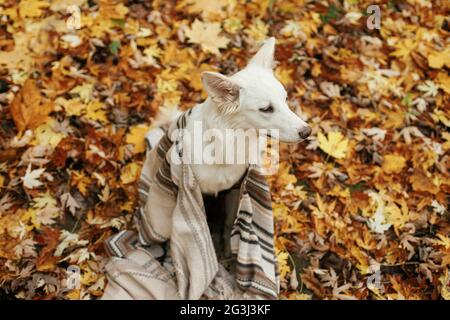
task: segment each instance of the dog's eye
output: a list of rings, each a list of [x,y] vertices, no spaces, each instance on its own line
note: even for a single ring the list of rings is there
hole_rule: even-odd
[[[270,113],[274,112],[274,109],[272,105],[270,105],[264,108],[260,108],[259,111],[266,113]]]

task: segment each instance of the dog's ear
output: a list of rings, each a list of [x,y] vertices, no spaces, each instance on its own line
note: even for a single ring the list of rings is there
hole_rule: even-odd
[[[202,81],[205,88],[209,96],[212,100],[217,106],[220,112],[225,115],[234,112],[239,106],[239,100],[240,86],[234,83],[227,77],[219,73],[213,72],[202,72]]]
[[[275,37],[271,37],[264,42],[262,46],[258,51],[252,58],[249,63],[249,65],[259,65],[263,67],[271,69],[273,68],[274,60],[275,44],[276,40]]]

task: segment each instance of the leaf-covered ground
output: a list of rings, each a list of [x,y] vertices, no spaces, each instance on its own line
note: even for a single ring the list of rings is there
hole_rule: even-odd
[[[271,179],[276,230],[276,245],[282,280],[281,298],[302,299],[449,299],[450,229],[448,204],[449,200],[450,92],[449,2],[420,0],[394,1],[309,1],[185,0],[181,1],[31,0],[24,1],[0,0],[0,288],[0,298],[43,299],[60,298],[81,299],[101,297],[106,280],[101,270],[105,260],[103,240],[129,225],[136,206],[136,182],[144,155],[143,137],[158,109],[178,105],[184,110],[204,99],[199,74],[204,70],[215,70],[229,74],[243,67],[261,42],[270,35],[278,37],[276,74],[288,89],[291,105],[314,129],[307,143],[282,148],[280,173]],[[71,265],[79,265],[82,275],[80,289],[65,290],[66,268]],[[381,10],[381,30],[368,30],[366,8],[377,3]]]

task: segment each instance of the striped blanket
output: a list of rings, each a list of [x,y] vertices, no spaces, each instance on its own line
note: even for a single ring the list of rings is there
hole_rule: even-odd
[[[172,138],[175,129],[184,129],[189,112],[185,112],[169,127],[150,130],[146,137],[148,148],[138,185],[140,206],[135,215],[136,230],[125,230],[107,240],[106,247],[111,257],[105,268],[108,280],[103,299],[276,299],[279,291],[279,283],[277,266],[273,243],[273,220],[269,188],[258,167],[250,166],[239,186],[238,211],[232,228],[230,247],[233,259],[232,268],[220,262],[216,253],[208,225],[202,195],[189,164],[183,163],[183,133]],[[176,162],[170,155],[174,152],[178,158]]]

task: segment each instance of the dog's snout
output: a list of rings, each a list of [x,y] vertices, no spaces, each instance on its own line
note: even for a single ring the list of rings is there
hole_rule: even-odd
[[[306,139],[311,134],[311,130],[312,131],[310,126],[307,126],[305,127],[300,130],[299,131],[299,135],[302,139]]]

